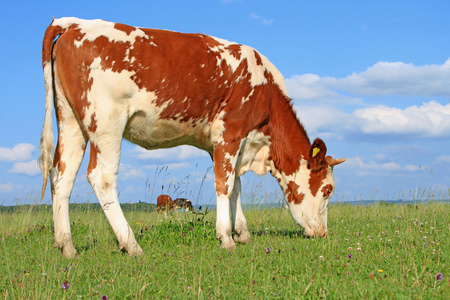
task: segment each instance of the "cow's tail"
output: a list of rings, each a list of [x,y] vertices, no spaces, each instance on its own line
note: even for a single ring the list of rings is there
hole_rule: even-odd
[[[54,140],[52,125],[52,114],[54,99],[54,86],[55,82],[54,78],[53,61],[53,48],[55,43],[55,39],[66,31],[67,27],[62,27],[54,24],[55,18],[51,24],[47,29],[44,36],[42,52],[42,60],[45,85],[45,117],[41,136],[39,150],[40,148],[40,155],[38,159],[38,165],[42,173],[44,178],[41,197],[41,203],[42,201],[46,187],[49,173],[53,162]]]

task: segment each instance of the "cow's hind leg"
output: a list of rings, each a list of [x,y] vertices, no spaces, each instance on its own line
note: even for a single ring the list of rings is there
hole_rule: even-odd
[[[76,251],[73,245],[72,240],[69,217],[69,200],[78,171],[84,155],[86,144],[86,139],[74,115],[72,110],[65,101],[58,101],[56,108],[56,112],[58,123],[59,135],[53,161],[53,167],[50,171],[50,176],[53,206],[53,213],[55,236],[55,246],[60,248],[64,257],[70,258],[76,256]]]
[[[90,160],[87,173],[87,177],[116,236],[121,250],[128,252],[130,256],[142,255],[143,251],[137,242],[133,233],[124,215],[119,203],[117,189],[117,179],[121,148],[122,130],[112,126],[110,129],[107,125],[103,127],[99,123],[95,133],[89,133],[90,139]],[[116,125],[121,121],[116,119]]]
[[[230,200],[232,217],[232,229],[235,234],[234,237],[234,241],[241,243],[246,243],[250,242],[250,238],[251,236],[248,230],[247,222],[242,210],[240,198],[241,190],[241,186],[240,177],[236,175],[234,184],[233,193]]]

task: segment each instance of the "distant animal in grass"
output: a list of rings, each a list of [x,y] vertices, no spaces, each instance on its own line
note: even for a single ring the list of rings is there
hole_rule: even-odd
[[[185,209],[186,212],[194,211],[192,204],[193,203],[189,200],[184,198],[178,198],[174,200],[173,204],[173,208],[176,209]]]
[[[157,210],[158,212],[169,211],[173,206],[173,201],[170,196],[164,194],[157,197]]]

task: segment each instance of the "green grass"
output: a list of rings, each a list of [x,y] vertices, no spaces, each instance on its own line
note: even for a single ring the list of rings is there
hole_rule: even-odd
[[[355,206],[336,204],[329,206],[329,233],[326,238],[306,239],[290,217],[289,212],[281,208],[245,211],[252,234],[252,243],[238,246],[232,251],[219,249],[219,243],[215,238],[215,210],[202,215],[175,213],[166,216],[144,209],[128,209],[125,214],[145,253],[143,257],[133,258],[119,251],[116,240],[102,212],[91,208],[71,207],[71,219],[73,239],[80,257],[70,260],[63,258],[54,246],[51,208],[22,207],[14,211],[0,212],[0,297],[7,299],[99,299],[104,295],[111,299],[298,299],[310,298],[317,299],[445,299],[450,293],[450,255],[449,250],[450,206],[442,202],[413,205],[385,205]],[[66,279],[70,285],[65,291],[61,286]],[[443,280],[435,280],[438,272],[443,274]]]

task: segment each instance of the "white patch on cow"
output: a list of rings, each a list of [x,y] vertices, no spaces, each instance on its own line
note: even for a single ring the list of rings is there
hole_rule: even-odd
[[[216,236],[221,242],[221,247],[226,248],[231,248],[235,246],[235,242],[233,240],[231,236],[231,232],[230,209],[230,200],[228,196],[224,195],[217,195],[217,203],[216,208],[217,212],[216,223]]]
[[[273,64],[263,55],[258,52],[253,48],[245,45],[239,45],[241,50],[241,58],[237,59],[227,48],[231,45],[238,45],[238,44],[222,39],[215,37],[211,37],[222,45],[211,47],[212,51],[220,53],[220,59],[216,62],[219,67],[224,60],[234,73],[240,64],[245,60],[247,60],[248,70],[251,74],[251,83],[252,87],[268,83],[264,73],[266,70],[273,75],[274,83],[278,85],[280,89],[286,97],[289,97],[287,89],[285,85],[283,76]],[[261,58],[262,65],[258,65],[255,56],[255,52],[258,53]],[[246,97],[242,102],[249,101]],[[223,73],[221,70],[220,77]]]
[[[264,66],[272,75],[275,83],[276,84],[278,85],[280,89],[286,97],[289,97],[289,94],[285,85],[284,78],[283,76],[275,66],[263,55],[259,53],[260,56]]]
[[[98,19],[92,20],[84,20],[72,17],[67,17],[63,18],[54,20],[53,25],[60,26],[64,28],[69,28],[70,26],[75,24],[79,26],[81,34],[84,34],[83,38],[79,41],[75,41],[75,46],[81,47],[85,40],[92,41],[96,40],[99,36],[98,32],[102,32],[102,35],[107,37],[110,42],[130,42],[131,44],[135,43],[136,37],[146,37],[146,34],[139,28],[137,28],[128,35],[126,32],[114,28],[115,23],[102,20]]]
[[[272,169],[271,164],[268,160],[270,149],[270,144],[269,137],[260,132],[253,130],[248,134],[246,138],[241,141],[239,156],[236,168],[236,172],[239,176],[250,170],[254,172],[259,175],[263,175]]]
[[[223,144],[224,142],[223,138],[223,134],[225,130],[225,124],[223,120],[223,119],[225,115],[225,111],[221,111],[218,115],[211,123],[210,127],[211,135],[211,139],[213,143],[218,144]]]

